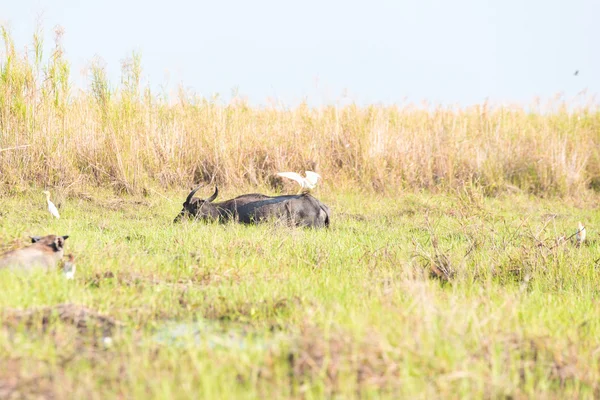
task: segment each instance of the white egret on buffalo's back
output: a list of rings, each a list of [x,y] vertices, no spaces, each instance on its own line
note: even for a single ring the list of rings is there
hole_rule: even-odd
[[[56,207],[51,201],[50,199],[50,195],[49,191],[43,191],[43,192],[46,196],[48,207],[48,209],[51,215],[56,218],[60,218],[60,216]]]
[[[312,171],[305,171],[307,177],[303,177],[299,174],[295,172],[283,172],[277,173],[277,175],[283,177],[294,180],[301,186],[300,191],[301,192],[304,190],[308,191],[312,189],[316,186],[318,179],[322,177],[319,174]]]

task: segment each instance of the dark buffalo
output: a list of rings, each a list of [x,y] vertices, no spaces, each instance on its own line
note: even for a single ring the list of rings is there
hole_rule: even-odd
[[[262,222],[268,220],[278,220],[290,225],[315,228],[328,227],[330,220],[330,212],[327,206],[307,193],[296,195],[286,195],[273,197],[255,193],[243,195],[223,202],[213,203],[219,193],[216,186],[214,194],[207,199],[193,198],[199,187],[190,192],[183,204],[183,208],[179,215],[175,218],[174,222],[178,222],[182,217],[190,217],[205,220],[217,220],[223,222],[232,220],[247,224]]]

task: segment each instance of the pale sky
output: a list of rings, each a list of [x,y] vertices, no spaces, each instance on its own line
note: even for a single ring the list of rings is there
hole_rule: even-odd
[[[569,100],[586,88],[588,98],[600,92],[600,1],[596,0],[442,0],[300,1],[272,0],[186,1],[122,0],[86,1],[64,0],[1,0],[0,5],[0,22],[7,23],[20,50],[30,42],[40,15],[48,49],[52,46],[54,25],[62,25],[65,30],[64,45],[73,70],[73,83],[80,86],[88,83],[80,73],[96,54],[105,60],[113,85],[119,82],[121,61],[134,50],[141,52],[144,78],[153,88],[181,84],[208,98],[215,92],[228,100],[235,87],[254,104],[264,104],[269,97],[291,107],[306,98],[311,104],[335,103],[344,97],[359,104],[378,103],[386,104],[428,101],[433,103],[467,105],[485,101],[529,104],[537,95],[545,100],[560,92]]]

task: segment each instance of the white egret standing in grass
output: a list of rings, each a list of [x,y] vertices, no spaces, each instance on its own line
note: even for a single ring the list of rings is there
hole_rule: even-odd
[[[51,202],[50,198],[50,194],[49,191],[43,191],[43,192],[46,196],[48,207],[48,209],[51,215],[56,218],[59,219],[60,217],[58,210],[55,205]]]
[[[582,223],[580,222],[578,222],[578,230],[576,234],[576,241],[578,246],[579,246],[585,241],[586,235],[586,230]]]
[[[299,174],[295,172],[283,172],[277,173],[277,175],[283,177],[291,179],[297,182],[301,187],[299,193],[305,190],[309,191],[315,187],[319,178],[322,178],[319,174],[312,171],[305,171],[307,177],[303,177]]]

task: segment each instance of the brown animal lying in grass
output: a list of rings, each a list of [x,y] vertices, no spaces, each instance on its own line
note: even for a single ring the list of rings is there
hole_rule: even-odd
[[[49,235],[42,237],[36,236],[31,238],[33,244],[27,247],[10,251],[0,255],[0,270],[7,268],[15,270],[23,270],[28,271],[37,268],[41,268],[47,271],[54,270],[58,262],[62,259],[63,255],[64,242],[70,236],[64,236]]]

